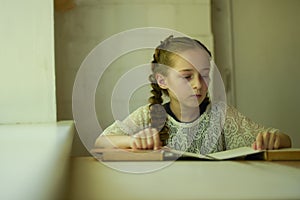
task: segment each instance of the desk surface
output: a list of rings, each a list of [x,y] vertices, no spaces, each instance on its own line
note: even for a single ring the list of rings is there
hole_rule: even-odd
[[[80,158],[74,158],[72,162],[72,178],[71,196],[73,200],[86,199],[97,199],[101,198],[110,199],[162,199],[166,200],[171,199],[241,199],[300,199],[300,162],[293,162],[285,161],[278,162],[256,161],[177,161],[159,170],[149,173],[136,174],[121,172],[101,163],[90,157],[82,157]],[[146,166],[160,166],[162,162],[114,162],[115,165],[121,166],[133,169]]]

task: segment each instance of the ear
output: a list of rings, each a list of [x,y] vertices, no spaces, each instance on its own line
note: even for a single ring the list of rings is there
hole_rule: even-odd
[[[157,73],[155,77],[160,88],[161,87],[163,89],[167,89],[167,84],[166,77],[161,74]]]

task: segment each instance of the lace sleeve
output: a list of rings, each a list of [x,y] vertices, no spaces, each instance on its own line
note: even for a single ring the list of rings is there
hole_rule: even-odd
[[[147,128],[149,123],[150,118],[149,111],[149,106],[147,105],[139,108],[122,121],[117,120],[111,125],[104,130],[102,134],[107,135],[130,135],[134,134],[143,129]]]
[[[248,118],[244,116],[239,112],[234,107],[228,106],[227,110],[225,123],[224,128],[225,141],[226,145],[226,149],[232,149],[244,146],[251,146],[252,144],[255,140],[258,133],[266,132],[275,133],[279,132],[279,130],[278,129],[270,128],[266,128],[263,126],[259,124],[254,122]]]

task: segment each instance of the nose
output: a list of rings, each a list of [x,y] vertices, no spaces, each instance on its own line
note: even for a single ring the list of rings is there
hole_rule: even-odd
[[[192,88],[195,89],[199,90],[200,88],[201,90],[202,85],[201,81],[201,77],[199,73],[198,75],[194,77],[192,84]]]

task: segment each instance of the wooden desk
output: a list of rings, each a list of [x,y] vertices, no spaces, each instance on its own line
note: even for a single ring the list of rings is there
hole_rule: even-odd
[[[72,170],[71,174],[72,180],[70,194],[69,198],[73,200],[114,199],[146,200],[154,199],[173,200],[180,199],[184,200],[195,199],[300,199],[300,162],[291,162],[287,161],[283,162],[249,161],[177,161],[164,168],[151,173],[141,174],[134,174],[121,172],[110,168],[90,157],[72,158]],[[159,166],[161,162],[118,162],[119,166],[124,166],[134,168],[144,166]]]

